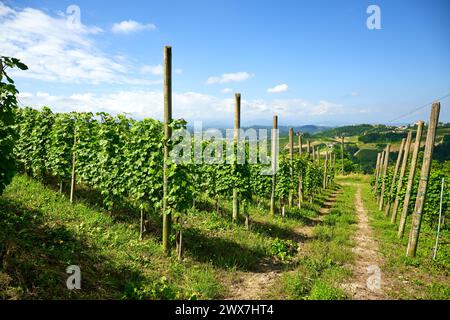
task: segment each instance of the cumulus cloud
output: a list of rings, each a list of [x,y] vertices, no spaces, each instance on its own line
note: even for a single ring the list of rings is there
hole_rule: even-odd
[[[12,72],[13,77],[22,77],[48,81],[71,83],[86,83],[97,84],[101,83],[142,84],[153,84],[153,81],[133,76],[130,71],[134,68],[122,57],[112,56],[98,50],[95,46],[92,37],[103,31],[95,26],[86,26],[80,22],[75,24],[69,15],[62,13],[56,16],[51,16],[44,12],[33,8],[15,9],[6,6],[0,3],[0,51],[2,55],[20,58],[30,68],[25,72]]]
[[[244,81],[254,76],[254,74],[251,74],[247,72],[237,72],[235,73],[227,73],[223,74],[220,76],[212,76],[208,78],[206,83],[209,84],[221,83],[238,82]]]
[[[286,92],[288,89],[288,85],[286,84],[282,84],[278,85],[274,86],[276,87],[269,88],[268,87],[267,92],[272,93],[277,93]]]
[[[155,66],[147,65],[146,65],[141,68],[141,72],[145,74],[160,75],[164,74],[163,73],[163,66],[160,64]]]
[[[19,94],[19,102],[23,105],[38,107],[47,105],[57,112],[77,111],[84,112],[94,112],[105,111],[113,114],[122,113],[127,113],[136,118],[148,117],[162,119],[163,95],[162,91],[153,91],[139,90],[129,91],[123,90],[121,91],[101,94],[95,93],[75,93],[67,96],[59,95],[54,95],[44,92],[31,93],[25,92]],[[313,121],[321,117],[354,112],[356,110],[346,110],[342,105],[326,101],[312,102],[300,99],[276,99],[274,100],[242,100],[242,117],[247,121],[262,121],[269,119],[273,113],[279,115],[280,119],[289,119],[289,121],[298,121],[302,123],[306,121]],[[223,98],[196,92],[173,92],[173,117],[178,118],[183,118],[190,121],[198,120],[220,122],[233,121],[234,97]]]
[[[157,27],[153,24],[143,24],[139,22],[132,20],[125,20],[118,23],[114,23],[112,28],[112,32],[118,34],[127,34],[140,31],[147,30],[153,30]]]
[[[232,89],[230,88],[225,88],[220,91],[223,93],[228,93],[232,92]]]

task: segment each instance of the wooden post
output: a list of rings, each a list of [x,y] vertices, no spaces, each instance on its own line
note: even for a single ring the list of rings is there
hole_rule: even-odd
[[[290,178],[292,182],[293,176],[293,154],[294,150],[293,133],[293,128],[289,128],[289,149],[290,169]],[[289,192],[288,201],[289,208],[290,207],[292,207],[293,199],[293,194],[291,189]]]
[[[318,163],[319,167],[321,163],[320,159],[321,157],[320,147],[317,147],[317,155]]]
[[[140,210],[140,238],[141,242],[143,240],[144,226],[144,211],[142,207]]]
[[[164,48],[164,135],[166,140],[171,139],[171,131],[170,124],[172,120],[172,49],[169,45]],[[166,254],[170,255],[170,239],[172,219],[170,208],[168,206],[168,191],[169,185],[167,168],[167,164],[169,156],[169,147],[165,142],[164,147],[163,177],[163,240],[163,248]]]
[[[315,146],[312,146],[312,159],[314,163],[316,160],[316,155],[315,150],[316,150]]]
[[[71,180],[70,199],[70,203],[73,203],[75,194],[76,184],[76,154],[75,150],[76,140],[76,128],[74,131],[74,142],[72,160],[72,171]]]
[[[423,121],[419,121],[418,123],[416,135],[414,148],[411,161],[410,169],[406,191],[403,203],[403,206],[399,226],[397,235],[399,238],[403,237],[405,227],[408,213],[408,209],[412,191],[413,187],[414,179],[416,168],[417,161],[419,152],[424,123]]]
[[[397,184],[396,196],[394,202],[391,219],[391,223],[395,224],[397,216],[398,208],[400,200],[400,195],[403,184],[403,178],[405,173],[408,160],[409,156],[410,147],[412,138],[412,132],[413,131],[409,130],[404,149],[402,164]]]
[[[402,157],[406,140],[407,139],[403,138],[400,146],[397,159],[395,168],[390,187],[389,194],[387,199],[385,213],[386,213],[386,217],[389,217],[391,207],[391,203],[395,186],[396,180]]]
[[[236,93],[235,96],[235,104],[234,125],[234,143],[236,147],[236,149],[239,141],[240,117],[241,101],[241,97],[240,93]],[[238,191],[235,187],[233,190],[233,213],[232,217],[233,221],[237,222],[239,219],[239,198]]]
[[[381,153],[380,160],[379,168],[377,177],[376,186],[376,190],[375,190],[377,198],[377,203],[379,203],[381,193],[379,193],[378,188],[378,187],[380,183],[380,178],[382,175],[384,164],[386,151],[384,149]]]
[[[273,171],[272,174],[272,186],[271,197],[270,208],[270,212],[273,216],[275,213],[275,197],[276,177],[276,173]],[[276,159],[276,145],[277,143],[275,134],[272,134],[272,152],[271,157],[275,157]],[[274,115],[273,120],[273,130],[279,129],[278,128],[278,119],[276,115]],[[275,171],[275,166],[272,166],[273,170]]]
[[[308,139],[307,142],[307,151],[308,159],[310,159],[311,149],[310,141]]]
[[[428,128],[423,161],[420,177],[414,212],[413,213],[411,230],[407,250],[407,255],[410,257],[414,257],[416,253],[420,231],[423,209],[426,198],[427,187],[431,166],[434,146],[436,135],[436,130],[438,123],[440,108],[440,102],[435,102],[432,106],[431,114]]]
[[[381,157],[381,153],[378,153],[377,156],[376,166],[374,172],[374,178],[375,182],[374,186],[372,190],[374,192],[376,192],[378,183],[377,177],[378,179],[379,166]]]
[[[344,175],[344,145],[345,141],[344,140],[344,136],[342,136],[341,139],[341,163],[342,161],[341,166],[341,174]]]
[[[387,144],[386,149],[385,157],[383,167],[383,177],[381,191],[379,205],[379,209],[380,211],[383,209],[384,201],[384,193],[386,186],[386,179],[388,171],[389,160],[390,150],[390,144]]]
[[[302,154],[302,135],[299,131],[298,136],[298,138],[299,152],[300,157]]]
[[[300,168],[299,176],[298,189],[298,207],[300,210],[303,200],[303,182],[302,169]],[[299,156],[301,157],[302,155],[302,135],[300,131],[298,134]]]
[[[323,186],[324,189],[328,188],[327,187],[327,183],[328,167],[327,169],[328,163],[328,154],[329,153],[325,152],[325,156],[324,169]]]

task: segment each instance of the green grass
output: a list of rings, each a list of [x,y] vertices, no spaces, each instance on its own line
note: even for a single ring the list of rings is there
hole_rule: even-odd
[[[289,299],[317,299],[321,300],[336,299],[346,299],[347,297],[344,291],[340,288],[340,284],[351,275],[347,265],[353,261],[351,237],[354,230],[355,219],[354,208],[354,195],[356,190],[354,186],[350,186],[343,189],[343,193],[338,196],[335,204],[328,214],[324,218],[323,223],[316,225],[313,230],[313,237],[305,245],[297,266],[294,270],[287,272],[282,276],[271,295],[272,298]]]
[[[310,218],[315,215],[327,193],[323,193],[311,204],[305,204],[304,208],[287,210],[287,218],[268,215],[267,203],[263,203],[261,208],[250,206],[251,230],[246,230],[243,223],[236,224],[231,221],[231,203],[222,199],[222,212],[219,216],[212,209],[214,205],[209,199],[203,199],[197,205],[197,209],[184,216],[186,221],[183,234],[185,252],[183,261],[177,261],[174,251],[171,257],[165,257],[161,247],[161,220],[158,214],[152,214],[148,217],[147,230],[143,241],[139,241],[139,228],[138,213],[133,211],[110,214],[104,211],[90,199],[82,198],[71,206],[67,197],[33,179],[18,175],[0,198],[0,299],[176,299],[180,298],[213,299],[224,297],[227,293],[227,282],[234,278],[236,272],[256,269],[263,259],[290,260],[290,253],[284,254],[273,249],[275,243],[287,243],[296,237],[294,228],[310,222]],[[66,287],[66,267],[73,264],[80,266],[82,275],[82,290],[69,291]]]
[[[260,206],[250,206],[250,229],[246,229],[242,221],[237,224],[231,221],[231,202],[221,198],[221,214],[214,213],[214,202],[208,198],[199,199],[194,209],[184,216],[185,222],[183,235],[185,252],[183,261],[178,261],[173,251],[171,257],[165,257],[161,247],[161,217],[155,213],[149,215],[144,240],[139,242],[139,215],[134,210],[111,214],[102,210],[94,201],[82,198],[72,206],[66,196],[28,177],[18,175],[0,198],[0,299],[216,299],[226,297],[231,283],[242,272],[257,270],[261,263],[269,261],[283,266],[283,274],[266,296],[278,299],[347,299],[340,285],[351,275],[348,267],[353,261],[351,237],[355,229],[354,196],[358,184],[362,184],[365,205],[369,211],[376,234],[381,240],[381,250],[385,257],[384,272],[402,277],[407,283],[400,282],[390,294],[394,298],[429,298],[444,299],[449,297],[449,231],[444,229],[437,261],[429,259],[434,241],[434,230],[424,228],[420,239],[418,257],[410,260],[404,256],[405,240],[396,240],[395,228],[386,221],[383,213],[378,211],[370,193],[369,176],[351,175],[336,178],[336,182],[345,182],[334,206],[319,224],[315,219],[321,205],[333,190],[326,190],[316,196],[312,204],[304,203],[302,209],[289,208],[285,218],[269,215],[268,201],[263,201]],[[80,266],[82,275],[82,290],[69,291],[66,287],[66,267],[73,264]],[[299,228],[313,228],[311,239],[298,233]]]
[[[410,299],[450,299],[450,236],[450,229],[442,230],[441,234],[440,243],[437,259],[433,260],[432,258],[436,234],[436,230],[432,229],[425,223],[422,224],[417,254],[415,258],[410,258],[406,256],[406,250],[411,222],[411,216],[409,216],[405,232],[405,236],[401,239],[397,239],[397,225],[391,224],[389,220],[385,217],[385,213],[378,210],[378,206],[370,191],[370,187],[367,181],[363,181],[362,190],[363,200],[370,216],[372,226],[379,241],[380,245],[380,249],[385,259],[385,265],[381,268],[393,279],[395,286],[389,291],[389,295],[393,298]]]

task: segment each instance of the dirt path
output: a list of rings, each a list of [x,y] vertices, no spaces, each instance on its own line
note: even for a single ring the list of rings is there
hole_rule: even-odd
[[[274,284],[276,280],[283,273],[283,265],[269,261],[265,261],[261,263],[256,272],[239,272],[231,285],[229,294],[226,299],[231,300],[253,300],[264,299],[268,291]],[[327,214],[336,200],[339,191],[334,191],[324,203],[322,207],[319,211],[320,215],[312,220],[312,224],[299,226],[293,230],[298,237],[303,239],[312,237],[314,226],[322,221],[323,215]]]
[[[378,251],[378,244],[374,239],[373,234],[361,196],[361,188],[359,185],[355,196],[355,207],[358,221],[356,234],[353,239],[356,246],[352,249],[355,255],[355,261],[351,268],[353,275],[349,282],[341,285],[354,300],[378,300],[386,298],[383,288],[386,284],[386,280],[380,269],[383,264],[383,261]]]

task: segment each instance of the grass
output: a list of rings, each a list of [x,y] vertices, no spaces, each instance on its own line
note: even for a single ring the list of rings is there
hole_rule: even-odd
[[[251,230],[246,230],[243,223],[237,224],[231,221],[231,202],[222,200],[222,214],[214,214],[212,200],[202,199],[196,209],[184,216],[186,221],[183,234],[185,254],[184,261],[177,261],[174,252],[171,257],[166,257],[161,248],[161,218],[156,214],[150,215],[144,240],[139,242],[138,212],[122,212],[112,215],[104,211],[91,199],[82,198],[71,206],[66,195],[61,194],[37,181],[25,176],[18,175],[0,198],[0,298],[5,299],[215,299],[227,296],[227,283],[235,277],[236,272],[256,269],[262,260],[290,260],[291,250],[284,255],[282,247],[279,251],[274,250],[274,245],[289,244],[292,239],[296,240],[294,228],[311,222],[310,217],[316,214],[327,193],[320,195],[313,204],[305,204],[304,208],[287,210],[287,218],[269,216],[266,202],[262,207],[250,206]],[[66,268],[72,264],[80,266],[82,277],[82,290],[69,291],[66,287]]]
[[[323,300],[346,299],[347,297],[344,291],[340,288],[340,284],[351,275],[347,265],[351,263],[353,258],[351,250],[352,245],[351,238],[354,228],[355,219],[354,210],[354,195],[356,190],[354,186],[343,188],[343,193],[338,196],[335,204],[324,218],[322,223],[315,226],[313,230],[313,237],[303,246],[300,259],[297,266],[294,270],[284,273],[271,294],[269,298],[290,299],[302,299]]]
[[[393,298],[410,299],[450,299],[450,249],[449,242],[450,230],[447,228],[441,232],[440,244],[437,259],[433,261],[432,256],[435,242],[436,230],[431,229],[426,223],[422,224],[417,254],[415,258],[410,258],[406,256],[407,237],[411,223],[411,216],[409,216],[405,233],[406,236],[401,239],[397,239],[397,225],[391,224],[389,220],[385,217],[385,213],[378,210],[378,206],[371,193],[368,181],[362,181],[362,192],[363,200],[370,216],[370,220],[376,236],[380,244],[380,249],[386,262],[382,268],[386,274],[389,274],[394,283],[393,287],[388,291],[389,296]]]
[[[345,182],[333,208],[317,223],[318,210],[333,190],[326,190],[316,196],[312,204],[304,203],[302,209],[288,208],[285,218],[270,215],[267,201],[258,206],[250,206],[250,229],[246,229],[242,221],[238,224],[231,221],[232,202],[221,199],[221,213],[215,213],[213,200],[205,198],[197,200],[196,207],[184,216],[185,222],[183,235],[185,252],[184,261],[177,261],[174,251],[170,257],[165,256],[161,247],[161,220],[158,214],[149,214],[146,233],[143,241],[139,241],[139,214],[131,210],[113,214],[104,211],[91,199],[81,198],[72,206],[66,196],[28,177],[18,175],[0,198],[0,299],[220,299],[228,296],[230,284],[243,272],[258,270],[262,262],[269,262],[282,266],[282,275],[272,288],[268,290],[266,297],[277,299],[348,299],[341,287],[350,276],[349,266],[353,260],[351,237],[355,228],[354,197],[357,185],[361,183],[364,203],[371,217],[374,230],[381,243],[381,250],[385,258],[384,272],[391,274],[398,280],[389,295],[394,298],[418,298],[449,299],[449,229],[443,231],[437,261],[431,261],[430,256],[434,241],[434,232],[425,225],[421,234],[417,259],[405,258],[405,239],[397,240],[394,228],[378,210],[370,192],[369,176],[351,175],[335,178],[338,183]],[[72,264],[80,266],[82,275],[82,290],[69,291],[66,287],[66,268]],[[303,235],[299,230],[310,230],[309,235]]]

